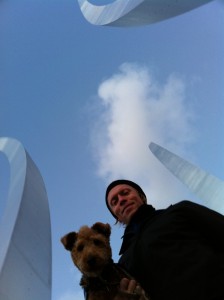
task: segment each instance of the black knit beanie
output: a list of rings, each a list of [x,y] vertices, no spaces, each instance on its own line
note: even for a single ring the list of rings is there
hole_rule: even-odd
[[[134,182],[129,180],[121,179],[113,181],[109,184],[106,190],[105,196],[106,204],[109,210],[113,216],[117,219],[117,218],[113,213],[110,208],[108,204],[107,197],[108,199],[108,195],[111,189],[118,185],[125,184],[130,186],[137,190],[138,192],[146,198],[146,196],[144,192],[140,186]]]

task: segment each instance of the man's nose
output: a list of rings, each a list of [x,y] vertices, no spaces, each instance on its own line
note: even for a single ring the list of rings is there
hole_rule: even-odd
[[[118,195],[119,204],[120,206],[124,205],[124,204],[126,201],[126,197],[122,195]]]

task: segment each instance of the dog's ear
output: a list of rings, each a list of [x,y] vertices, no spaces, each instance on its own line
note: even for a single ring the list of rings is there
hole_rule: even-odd
[[[77,233],[75,232],[71,232],[67,234],[61,238],[61,242],[64,246],[66,250],[71,251],[77,238]]]
[[[108,238],[110,237],[111,231],[111,226],[109,224],[105,224],[100,222],[98,222],[94,224],[91,228],[99,233],[103,234],[104,235]]]

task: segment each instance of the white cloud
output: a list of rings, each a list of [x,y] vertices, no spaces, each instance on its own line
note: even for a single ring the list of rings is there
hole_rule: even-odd
[[[155,142],[179,154],[184,154],[187,148],[192,142],[195,136],[192,124],[194,118],[186,98],[186,88],[184,80],[174,74],[170,75],[164,84],[157,83],[147,68],[132,64],[126,64],[121,65],[119,72],[101,83],[98,90],[100,115],[93,132],[94,153],[96,158],[98,171],[99,176],[109,181],[119,178],[126,178],[137,181],[152,198],[161,202],[164,197],[179,197],[180,195],[176,189],[174,190],[173,185],[178,185],[178,183],[155,158],[148,149],[148,146],[151,141]]]

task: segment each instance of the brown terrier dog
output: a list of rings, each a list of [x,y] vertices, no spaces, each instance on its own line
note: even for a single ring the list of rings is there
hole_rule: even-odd
[[[80,284],[84,289],[86,295],[86,299],[91,300],[150,300],[145,295],[144,291],[138,286],[133,294],[121,291],[119,287],[122,278],[134,279],[130,275],[117,264],[114,263],[112,259],[112,253],[110,245],[110,239],[111,229],[110,225],[97,222],[92,227],[84,226],[80,228],[79,232],[71,232],[60,239],[66,250],[70,251],[72,259],[77,268],[81,271],[82,276]]]

